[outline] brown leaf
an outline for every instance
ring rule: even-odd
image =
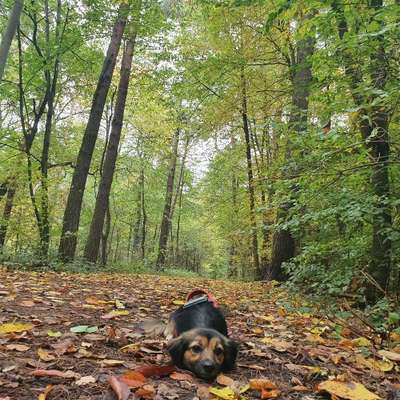
[[[261,392],[261,399],[268,399],[275,398],[279,397],[280,393],[281,392],[277,389],[270,390],[262,389]]]
[[[249,384],[251,389],[259,390],[266,389],[277,389],[277,385],[268,379],[262,378],[259,379],[250,379]]]
[[[145,383],[146,379],[144,375],[142,373],[135,371],[132,370],[127,372],[119,378],[120,380],[126,384],[131,388],[137,388],[142,387]]]
[[[43,361],[47,362],[52,361],[56,359],[56,356],[55,356],[47,351],[41,348],[40,347],[37,351],[37,353],[40,359]]]
[[[169,375],[176,370],[176,367],[172,365],[168,365],[160,366],[152,364],[148,364],[150,365],[145,365],[134,370],[137,372],[139,372],[142,374],[146,377],[161,377]]]
[[[193,376],[187,373],[173,372],[170,376],[171,379],[178,381],[193,381]]]
[[[100,363],[102,367],[111,367],[123,365],[126,362],[122,360],[108,359],[103,359],[105,360],[101,360]]]
[[[139,397],[141,397],[147,400],[148,399],[153,399],[153,398],[155,394],[155,390],[153,386],[151,385],[146,385],[139,389],[134,393]]]
[[[24,352],[29,350],[30,348],[31,347],[26,345],[20,344],[9,344],[7,345],[6,346],[7,350],[14,350],[20,352]]]
[[[38,369],[32,372],[31,371],[31,375],[38,377],[57,377],[70,379],[79,378],[79,374],[76,373],[70,370],[63,372],[64,371],[54,370],[50,370]]]
[[[216,381],[221,385],[225,386],[229,386],[230,387],[234,385],[235,381],[231,378],[221,373],[221,374],[218,375]]]
[[[131,393],[129,388],[125,383],[120,381],[117,377],[113,376],[110,376],[108,380],[109,383],[116,395],[118,400],[126,400],[129,398],[130,394]]]

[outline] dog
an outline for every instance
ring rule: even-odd
[[[167,349],[174,363],[177,367],[191,371],[197,376],[207,381],[213,381],[219,373],[233,370],[238,352],[239,344],[228,337],[228,329],[224,315],[214,297],[199,288],[188,294],[186,303],[171,314],[166,333],[172,338],[167,345]]]

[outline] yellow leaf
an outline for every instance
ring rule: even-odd
[[[41,348],[40,347],[37,351],[37,353],[40,359],[46,362],[52,361],[56,359],[56,356],[55,356],[47,351]]]
[[[353,345],[357,346],[358,347],[370,347],[372,344],[369,340],[364,337],[360,337],[352,340]]]
[[[395,352],[383,350],[381,350],[377,353],[379,354],[387,359],[392,361],[396,361],[399,362],[400,360],[400,354]]]
[[[0,334],[19,332],[25,331],[33,329],[34,326],[32,324],[16,323],[6,323],[0,325]]]
[[[317,390],[321,392],[327,392],[334,396],[345,399],[350,400],[380,400],[380,397],[366,389],[362,384],[354,382],[343,382],[332,380],[321,382],[317,387]]]
[[[53,385],[49,384],[48,386],[47,384],[45,391],[41,394],[39,395],[38,400],[46,400],[47,396],[52,389],[53,387]]]
[[[179,300],[174,300],[172,303],[175,305],[180,305],[178,306],[183,305],[185,304],[185,301]]]
[[[125,309],[125,305],[120,301],[119,300],[115,300],[115,305],[117,309]]]
[[[113,310],[109,313],[115,316],[120,316],[129,315],[129,311],[127,310]]]
[[[237,399],[237,395],[236,394],[231,388],[227,387],[220,389],[212,387],[209,390],[210,393],[216,396],[225,400],[235,400]]]
[[[372,370],[380,371],[382,372],[386,372],[391,371],[394,367],[394,365],[392,361],[388,360],[377,360],[370,358],[367,359],[360,355],[356,355],[356,362]]]

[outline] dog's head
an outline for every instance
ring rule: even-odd
[[[238,343],[226,337],[213,329],[200,328],[190,330],[171,340],[168,344],[168,350],[175,365],[181,368],[190,370],[197,376],[206,380],[213,380],[222,371],[228,371],[233,369],[238,351]]]

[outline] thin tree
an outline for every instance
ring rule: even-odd
[[[9,16],[6,30],[3,33],[0,45],[0,83],[3,78],[3,76],[8,56],[12,41],[15,35],[17,28],[19,24],[21,14],[23,9],[24,1],[22,0],[15,0],[14,4]]]
[[[97,260],[106,211],[108,206],[109,198],[114,174],[121,134],[125,107],[129,84],[136,32],[127,40],[122,59],[120,77],[114,115],[111,132],[107,148],[102,175],[96,200],[95,208],[91,223],[88,237],[85,245],[84,256],[86,260],[95,263]]]
[[[169,163],[167,181],[164,208],[160,228],[160,232],[158,254],[156,264],[156,269],[161,270],[164,268],[166,257],[169,233],[171,226],[171,217],[172,204],[177,158],[180,130],[177,128],[172,139],[171,152]]]
[[[65,261],[69,261],[74,258],[77,244],[77,234],[79,226],[82,203],[87,179],[91,162],[99,130],[100,124],[116,61],[126,23],[129,6],[123,2],[120,6],[117,19],[114,25],[111,39],[93,98],[90,114],[78,156],[73,176],[65,210],[63,220],[62,230],[59,248],[59,258]]]

